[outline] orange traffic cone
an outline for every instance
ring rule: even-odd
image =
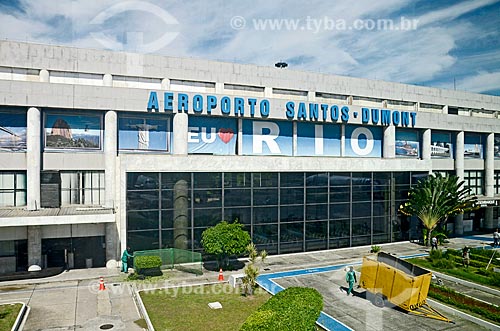
[[[218,281],[224,281],[224,277],[223,275],[222,268],[220,268],[218,279]]]
[[[103,277],[100,277],[99,287],[99,291],[101,291],[105,290],[105,287]]]

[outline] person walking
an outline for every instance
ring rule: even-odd
[[[134,256],[128,252],[130,252],[130,248],[131,247],[127,246],[127,249],[123,252],[121,260],[122,260],[122,265],[121,272],[128,273],[128,259]]]
[[[348,292],[347,290],[347,295],[351,294],[352,291],[354,286],[354,283],[357,282],[356,275],[354,270],[352,266],[351,266],[349,270],[346,274],[346,281],[349,285]]]
[[[438,241],[436,237],[434,235],[431,239],[431,250],[438,249]]]
[[[493,247],[495,247],[499,246],[500,240],[500,234],[498,229],[496,229],[493,234],[493,236],[494,242]]]
[[[466,246],[465,245],[462,251],[463,262],[463,266],[464,268],[468,268],[470,261],[470,248]]]

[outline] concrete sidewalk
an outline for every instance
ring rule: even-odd
[[[219,272],[204,270],[202,277],[174,270],[167,272],[168,279],[155,283],[135,283],[125,282],[127,276],[116,269],[94,268],[90,269],[71,270],[49,278],[3,282],[0,283],[0,303],[17,301],[27,303],[31,309],[24,330],[80,330],[84,331],[98,330],[105,324],[113,325],[113,330],[142,330],[134,321],[141,319],[136,307],[132,294],[134,285],[137,289],[198,284],[217,281]],[[369,246],[275,256],[269,256],[263,266],[263,274],[268,273],[325,266],[341,263],[345,264],[360,262],[363,256],[370,252]],[[402,242],[380,245],[384,251],[399,256],[404,256],[428,253],[429,249],[414,243]],[[474,247],[481,246],[484,238],[453,238],[443,248],[459,249],[466,245]],[[106,286],[106,291],[99,291],[99,279],[103,275]],[[231,274],[242,274],[242,269],[231,272],[223,272],[226,281]],[[318,280],[326,282],[331,280],[319,277]],[[321,286],[330,286],[326,283]]]

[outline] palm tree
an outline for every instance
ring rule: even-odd
[[[476,205],[477,197],[470,194],[470,189],[464,187],[464,181],[460,181],[458,177],[453,175],[448,175],[444,176],[440,173],[435,173],[421,180],[414,186],[410,189],[408,201],[400,206],[399,210],[404,214],[410,216],[416,216],[421,220],[424,227],[427,231],[427,238],[426,245],[429,246],[432,232],[441,221],[445,223],[448,217],[458,215],[471,210],[477,209]]]

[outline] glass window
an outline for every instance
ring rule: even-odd
[[[127,173],[127,190],[131,190],[158,189],[159,177],[159,173],[149,173],[146,172],[142,173]]]
[[[304,209],[303,205],[299,205],[301,206],[282,206],[280,209],[280,218],[281,222],[292,222],[303,221],[304,217]]]
[[[127,214],[127,230],[145,230],[154,229],[158,230],[160,226],[159,221],[160,223],[159,216],[159,211],[129,211]]]
[[[127,246],[130,246],[134,251],[160,249],[159,236],[159,231],[157,230],[155,231],[129,231],[127,234]]]
[[[278,224],[270,224],[268,225],[255,225],[253,233],[253,242],[255,243],[259,250],[265,249],[268,253],[273,254],[277,254],[278,252],[277,244],[278,244]]]
[[[8,207],[25,206],[27,203],[26,178],[26,174],[17,172],[0,172],[0,207]]]
[[[328,204],[317,204],[313,205],[306,205],[306,220],[310,221],[311,220],[327,220],[328,218]]]
[[[254,207],[254,224],[261,223],[277,223],[278,221],[278,208],[276,207]]]
[[[251,222],[251,208],[243,208],[239,207],[241,208],[225,208],[224,211],[224,219],[228,221],[228,222],[232,222],[236,220],[240,223],[245,224],[250,224]]]
[[[222,186],[222,173],[206,173],[202,172],[204,173],[194,173],[193,181],[195,189],[196,188],[221,188]]]
[[[328,201],[328,187],[316,187],[314,188],[308,187],[306,191],[306,204],[323,203],[327,203]]]
[[[291,173],[286,172],[288,173],[280,173],[280,187],[303,187],[304,185],[304,173],[297,173],[289,172]]]
[[[253,186],[256,187],[277,187],[278,185],[278,174],[276,173],[253,173]]]
[[[350,235],[350,220],[348,219],[339,219],[341,220],[330,221],[330,237],[333,238],[343,238],[347,237],[347,239]]]
[[[256,205],[277,205],[278,203],[278,190],[276,189],[254,189],[253,192],[253,204]]]
[[[468,170],[464,171],[464,175],[465,187],[469,188],[471,190],[471,194],[478,195],[483,195],[484,189],[484,171],[483,171]]]
[[[105,197],[104,178],[104,171],[79,171],[75,172],[61,172],[61,205],[68,205],[77,204],[86,205],[103,205]]]
[[[194,209],[194,227],[210,227],[216,225],[222,221],[222,212],[221,208],[212,208],[208,209]]]
[[[22,152],[26,151],[27,123],[27,118],[26,113],[22,113],[14,111],[9,111],[8,113],[0,112],[0,127],[4,129],[0,131],[0,151],[17,152]]]
[[[299,204],[303,205],[304,201],[304,191],[303,187],[301,188],[284,188],[280,190],[281,195],[280,196],[280,204]]]
[[[251,204],[251,190],[249,189],[225,189],[224,192],[224,206],[250,206]]]
[[[251,187],[251,173],[224,173],[224,187],[227,188],[240,188],[247,187],[247,188]]]
[[[207,208],[222,207],[222,189],[195,189],[193,195],[193,203],[195,208]]]

